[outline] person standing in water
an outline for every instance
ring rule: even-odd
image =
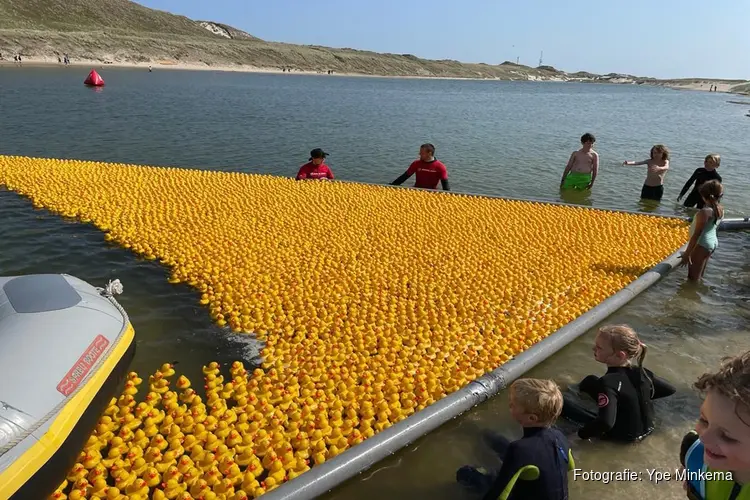
[[[696,281],[702,278],[708,261],[718,246],[717,228],[724,215],[724,210],[720,203],[723,193],[723,186],[716,180],[711,180],[704,183],[699,190],[705,206],[695,214],[690,230],[690,239],[680,262],[679,266],[688,266],[688,280]]]
[[[683,187],[677,199],[678,203],[694,182],[695,184],[694,188],[685,200],[684,206],[689,208],[696,207],[700,209],[704,208],[705,204],[699,192],[701,185],[710,180],[716,180],[721,183],[722,179],[716,170],[720,167],[721,156],[717,154],[710,154],[704,158],[704,167],[696,169],[690,178]]]
[[[599,156],[597,152],[592,149],[596,139],[592,133],[585,133],[580,140],[582,148],[572,153],[563,173],[560,185],[561,189],[573,189],[580,190],[591,189],[598,174],[599,162]]]
[[[448,176],[446,166],[434,157],[435,149],[434,145],[428,143],[421,145],[419,153],[419,159],[411,163],[407,171],[394,181],[393,180],[392,185],[400,185],[416,173],[416,180],[414,188],[437,189],[438,182],[442,183],[443,190],[449,191]]]
[[[328,154],[319,148],[315,148],[310,153],[309,162],[304,165],[300,168],[296,177],[296,180],[300,180],[311,179],[315,180],[322,179],[334,180],[334,176],[331,170],[324,162]]]
[[[637,442],[649,435],[655,427],[653,400],[667,397],[675,393],[676,389],[666,381],[657,377],[642,365],[648,350],[633,329],[626,325],[605,325],[600,328],[595,339],[594,350],[594,360],[607,366],[607,372],[601,377],[590,375],[584,378],[579,385],[580,391],[596,403],[597,411],[593,411],[585,402],[567,392],[563,395],[562,416],[581,425],[577,435],[582,439],[599,439],[624,442]]]
[[[623,162],[623,166],[630,166],[647,165],[647,175],[641,193],[641,199],[645,199],[659,201],[662,199],[664,190],[664,181],[666,174],[669,169],[669,152],[666,146],[659,144],[652,147],[650,153],[650,159],[638,162],[632,161],[627,161]]]

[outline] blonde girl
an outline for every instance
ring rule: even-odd
[[[666,397],[674,393],[675,389],[669,383],[654,376],[652,372],[643,366],[647,351],[647,346],[641,342],[636,332],[628,325],[608,325],[601,327],[597,334],[593,350],[595,360],[607,366],[607,372],[601,377],[590,375],[583,379],[579,385],[579,390],[597,402],[597,412],[590,410],[568,392],[564,396],[563,416],[584,425],[578,432],[578,436],[583,439],[596,438],[626,442],[640,441],[654,430],[654,413],[652,400]]]
[[[688,265],[688,279],[694,281],[700,280],[703,276],[709,259],[718,246],[717,229],[724,216],[724,211],[720,201],[723,196],[723,187],[718,180],[710,180],[701,185],[699,192],[705,206],[694,215],[690,231],[691,236],[687,247],[681,258],[680,267]]]
[[[699,190],[704,183],[710,180],[717,180],[722,183],[722,179],[717,171],[721,163],[721,158],[719,154],[708,154],[704,160],[704,166],[696,169],[683,187],[677,199],[678,203],[694,183],[694,187],[686,199],[683,205],[689,208],[696,207],[701,210],[705,205],[700,195]]]

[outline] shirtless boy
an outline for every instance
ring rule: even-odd
[[[572,153],[565,168],[560,185],[561,189],[572,189],[581,190],[590,189],[593,185],[598,173],[599,161],[599,157],[597,152],[592,149],[595,142],[595,138],[591,133],[586,133],[581,138],[582,145],[581,149]]]

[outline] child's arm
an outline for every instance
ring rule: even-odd
[[[683,196],[684,196],[695,181],[698,173],[700,169],[696,169],[692,175],[685,184],[682,189],[676,201],[680,201]]]
[[[669,170],[669,161],[667,160],[663,166],[653,165],[652,168],[656,173],[660,173]]]
[[[562,187],[568,174],[572,168],[576,152],[573,152],[571,155],[562,175],[562,177],[560,185]]]
[[[646,165],[651,161],[649,160],[646,160],[638,162],[631,161],[627,161],[623,162],[623,166],[633,166]]]
[[[515,449],[516,442],[511,442],[504,456],[502,465],[492,486],[483,498],[483,500],[497,500],[511,479],[521,467],[528,464],[523,463]]]
[[[676,388],[670,384],[670,383],[663,379],[654,375],[653,371],[643,368],[646,374],[653,384],[654,391],[651,399],[658,399],[670,396],[676,392]]]
[[[658,399],[670,396],[676,392],[676,388],[669,383],[665,380],[655,376],[652,379],[654,386],[654,393],[651,399]]]
[[[588,186],[589,189],[593,186],[598,174],[599,164],[599,157],[598,153],[593,152],[593,160],[592,177],[591,181]]]
[[[679,265],[681,267],[690,263],[690,256],[697,244],[697,241],[701,234],[708,219],[708,216],[705,209],[698,211],[695,216],[696,220],[696,225],[693,234],[690,239],[686,249],[681,256],[682,259]]]
[[[617,395],[615,391],[603,385],[597,397],[597,403],[599,410],[598,418],[587,424],[578,431],[578,436],[582,439],[588,439],[594,437],[599,437],[612,429],[615,423],[617,411]]]

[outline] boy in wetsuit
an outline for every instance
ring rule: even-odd
[[[683,440],[680,452],[680,462],[689,474],[685,485],[689,498],[695,500],[750,500],[750,351],[739,356],[725,359],[718,372],[703,374],[694,385],[705,397],[695,431],[688,433]],[[730,474],[715,474],[732,471]]]
[[[510,405],[511,415],[523,428],[523,437],[513,443],[498,435],[494,436],[492,446],[501,456],[503,461],[501,469],[495,474],[488,474],[481,469],[464,465],[457,473],[457,480],[464,485],[476,487],[486,492],[483,498],[487,500],[502,498],[509,500],[568,500],[568,483],[567,472],[575,467],[569,444],[561,431],[551,428],[562,411],[562,394],[554,381],[527,378],[518,380],[510,386]],[[533,465],[540,471],[536,480],[523,480],[523,476],[519,479],[519,471]]]
[[[578,436],[582,439],[596,438],[626,442],[640,441],[654,430],[654,417],[653,400],[669,396],[677,391],[669,383],[656,377],[651,371],[644,368],[642,364],[648,348],[642,343],[634,330],[626,325],[608,325],[600,328],[595,341],[594,356],[597,361],[608,366],[605,376],[588,375],[579,385],[580,391],[590,396],[596,403],[598,411],[594,412],[584,406],[567,392],[564,396],[563,416],[584,425],[578,431]],[[631,360],[637,357],[637,365],[633,365]]]
[[[709,154],[704,161],[704,167],[696,169],[683,187],[677,199],[678,203],[694,182],[695,184],[694,188],[685,200],[684,206],[689,208],[694,207],[701,209],[706,206],[699,192],[700,186],[710,180],[716,180],[721,183],[722,179],[716,170],[720,165],[720,155],[716,154]]]
[[[592,149],[595,142],[595,137],[589,133],[585,133],[581,138],[582,149],[572,153],[563,173],[560,185],[561,189],[572,189],[581,190],[590,189],[593,185],[598,173],[599,161],[599,157],[597,152]]]

